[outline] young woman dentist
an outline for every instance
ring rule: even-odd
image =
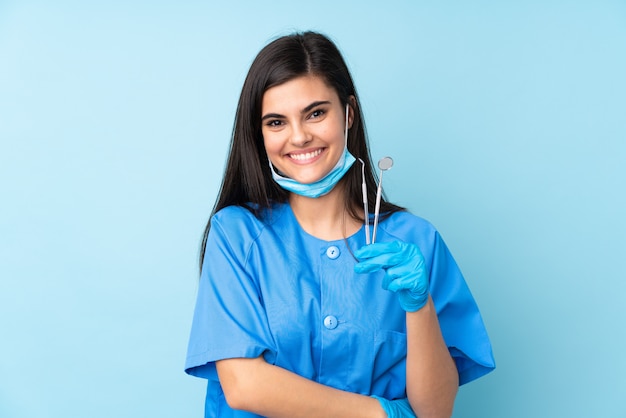
[[[382,199],[376,242],[367,245],[362,182],[367,184],[367,202],[375,202],[377,184],[370,158],[358,96],[345,62],[335,45],[322,34],[309,32],[280,37],[261,50],[251,66],[239,99],[230,151],[220,193],[205,232],[200,281],[185,369],[188,374],[208,379],[204,417],[430,417],[450,417],[458,387],[491,371],[494,367],[491,346],[475,301],[442,238],[430,223]],[[367,212],[375,213],[371,203]]]

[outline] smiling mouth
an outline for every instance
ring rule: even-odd
[[[317,150],[312,152],[293,154],[289,154],[289,158],[299,161],[304,161],[312,159],[318,156],[322,153],[323,149],[319,149]]]

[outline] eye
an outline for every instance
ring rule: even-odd
[[[269,120],[266,122],[266,126],[273,127],[278,127],[282,125],[282,121],[281,121],[277,119],[271,119],[273,120]]]
[[[316,109],[310,114],[310,118],[313,119],[322,117],[325,113],[326,112],[322,109]]]

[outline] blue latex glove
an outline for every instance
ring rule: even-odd
[[[386,273],[383,280],[382,287],[397,294],[402,308],[408,312],[415,312],[424,306],[428,299],[429,281],[424,259],[419,249],[416,245],[399,241],[376,243],[365,246],[354,252],[355,257],[360,261],[354,267],[355,273],[371,273],[382,269]]]
[[[371,396],[378,400],[383,408],[387,414],[388,418],[402,418],[406,417],[417,418],[410,406],[407,398],[396,400],[389,400],[376,396]]]

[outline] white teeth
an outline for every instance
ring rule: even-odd
[[[322,149],[315,150],[317,151],[301,154],[290,154],[290,158],[297,160],[305,160],[313,158],[321,154]]]

